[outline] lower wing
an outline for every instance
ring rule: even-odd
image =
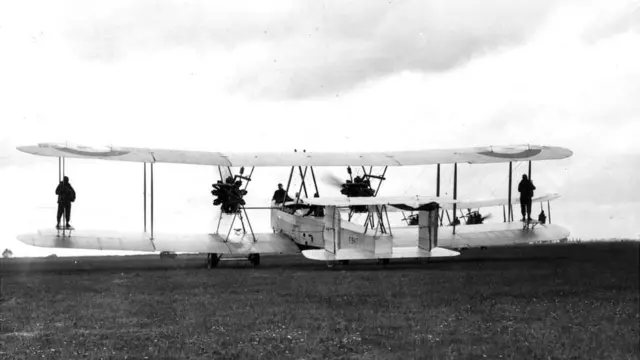
[[[152,241],[147,233],[123,233],[102,231],[80,230],[63,234],[53,229],[44,229],[36,233],[19,235],[17,239],[28,245],[51,248],[62,248],[100,250],[112,250],[153,252],[160,251],[229,254],[248,254],[252,253],[271,254],[291,254],[301,252],[296,244],[285,235],[269,233],[255,234],[255,242],[251,234],[246,234],[242,236],[232,236],[228,240],[217,234],[179,234],[161,233],[155,234]]]

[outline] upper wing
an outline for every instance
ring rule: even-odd
[[[284,153],[272,152],[250,153],[230,153],[143,148],[123,147],[112,147],[96,148],[64,144],[42,143],[34,146],[21,146],[16,149],[27,153],[44,156],[97,159],[118,161],[172,163],[223,166],[352,166],[360,165],[381,166],[400,166],[463,163],[477,164],[482,163],[496,163],[514,161],[531,161],[561,159],[572,155],[572,151],[562,147],[527,145],[499,147],[476,147],[452,149],[376,152],[356,152],[348,153],[326,152],[300,152]]]

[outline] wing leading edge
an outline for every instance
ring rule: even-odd
[[[516,161],[534,161],[564,159],[573,155],[572,151],[563,147],[530,145],[473,147],[465,148],[379,152],[294,152],[290,153],[276,152],[231,153],[127,147],[106,147],[100,148],[50,143],[42,143],[37,145],[16,147],[23,152],[41,156],[136,162],[190,164],[216,166],[304,166],[352,166],[359,165],[382,166],[406,166],[459,163],[482,164]]]

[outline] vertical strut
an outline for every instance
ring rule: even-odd
[[[232,217],[232,222],[229,228],[225,241],[226,242],[228,241],[231,231],[235,222],[235,220],[238,214],[239,213],[235,212],[233,218]]]
[[[377,196],[378,193],[382,183],[383,179],[382,179],[379,179],[379,182],[376,191],[374,195],[374,197]],[[385,175],[387,170],[387,166],[386,165],[381,176],[383,178],[384,178]]]
[[[251,169],[249,176],[247,177],[249,180],[246,180],[244,189],[246,190],[248,186],[249,182],[251,178],[255,168],[255,167],[254,165]]]
[[[301,178],[302,178],[301,188],[299,192],[299,194],[302,190],[303,188],[305,196],[307,199],[308,197],[307,189],[306,187],[305,180],[308,167],[306,166],[303,175],[302,167],[300,166],[298,166]],[[300,196],[302,195],[301,193]]]
[[[386,205],[383,205],[383,209],[387,220],[387,223],[389,227],[389,235],[394,235],[392,234],[391,225],[389,219]]]
[[[151,192],[150,197],[150,214],[151,236],[151,240],[155,239],[154,238],[154,170],[153,172],[154,167],[154,163],[152,161],[150,164],[150,188]]]
[[[58,157],[58,163],[59,177],[58,182],[62,181],[62,158],[60,157]]]
[[[528,177],[531,182],[531,175],[532,163],[530,160],[528,163]]]
[[[440,164],[437,164],[437,170],[436,193],[436,197],[439,197],[440,195]]]
[[[319,195],[319,192],[315,176],[314,171],[312,166],[310,166],[310,168],[314,184],[316,193]]]
[[[291,169],[289,178],[287,184],[285,195],[281,205],[281,207],[284,207],[285,203],[286,203],[289,190],[292,179],[293,174],[295,167],[296,166],[292,166]]]
[[[66,168],[66,163],[65,159],[67,158],[63,157],[62,158],[62,173],[63,177],[65,176]]]
[[[551,223],[551,218],[550,203],[551,202],[547,201],[548,211],[548,219],[550,225]]]
[[[304,168],[304,175],[302,172],[302,166],[298,166],[298,168],[300,171],[300,176],[302,179],[302,183],[300,184],[300,188],[298,191],[298,196],[299,194],[301,198],[302,196],[301,191],[302,193],[302,189],[304,189],[304,197],[308,198],[309,196],[309,194],[307,194],[307,186],[304,182],[304,180],[307,176],[307,169],[310,167],[306,166]],[[299,200],[296,200],[296,204],[298,201]]]
[[[509,166],[508,187],[508,201],[507,205],[508,207],[508,211],[507,215],[508,221],[512,221],[513,219],[513,213],[511,201],[512,197],[512,162],[509,162]]]
[[[147,170],[146,161],[142,164],[144,165],[143,178],[143,196],[144,222],[144,231],[146,234],[147,230]]]
[[[454,181],[453,196],[453,200],[457,200],[457,163],[454,163]],[[454,223],[453,228],[453,234],[455,234],[455,229],[456,225],[455,220],[457,216],[456,213],[457,205],[454,201],[453,208]]]
[[[437,166],[436,193],[436,197],[439,197],[440,195],[440,165],[438,162]],[[439,217],[440,222],[440,226],[442,226],[443,219],[444,215],[444,210],[441,215]]]
[[[245,217],[247,221],[248,225],[252,235],[253,241],[256,242],[257,240],[253,231],[252,226],[249,219],[248,215],[244,206],[242,206],[242,210],[244,211]]]

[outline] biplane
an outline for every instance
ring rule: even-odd
[[[344,153],[294,151],[289,153],[229,153],[126,147],[92,147],[51,143],[16,148],[25,153],[58,158],[59,178],[64,175],[66,158],[76,158],[144,163],[144,231],[136,233],[78,229],[41,229],[34,233],[18,235],[18,239],[26,244],[39,247],[177,253],[205,253],[208,269],[217,266],[223,257],[243,257],[258,266],[261,254],[301,254],[309,259],[327,262],[329,266],[354,260],[374,259],[386,264],[392,259],[407,258],[423,259],[456,256],[465,248],[499,246],[566,239],[569,235],[568,230],[551,222],[550,202],[558,198],[558,193],[534,197],[533,202],[547,205],[548,221],[523,220],[514,222],[512,206],[520,201],[512,195],[512,162],[528,161],[530,178],[532,162],[568,158],[573,152],[563,147],[524,145],[497,147],[478,147],[432,150]],[[212,233],[192,234],[160,233],[154,232],[154,165],[163,163],[187,164],[216,167],[221,178],[212,184],[213,206],[220,206],[220,215]],[[509,163],[508,197],[504,199],[468,200],[457,198],[457,167],[459,163],[478,164]],[[381,184],[386,179],[388,167],[423,166],[436,165],[436,190],[434,195],[378,196]],[[255,167],[291,167],[282,199],[274,197],[268,206],[251,206],[244,201]],[[314,167],[346,167],[350,178],[340,186],[343,197],[320,197]],[[247,210],[264,209],[270,211],[271,233],[254,233]],[[440,197],[440,169],[443,164],[454,165],[453,198]],[[500,205],[503,209],[504,222],[484,223],[479,215],[471,214],[470,210]],[[402,226],[392,226],[388,214],[393,211],[415,211],[412,222]],[[289,196],[294,175],[301,182],[294,199]],[[457,213],[462,209],[469,209],[466,223],[462,224]],[[352,167],[361,168],[364,175],[353,177]],[[147,183],[150,187],[150,218],[147,209]],[[355,213],[365,218],[363,225],[353,220]],[[374,175],[373,167],[384,167]],[[147,168],[151,178],[147,182]],[[147,217],[151,225],[147,229]]]

